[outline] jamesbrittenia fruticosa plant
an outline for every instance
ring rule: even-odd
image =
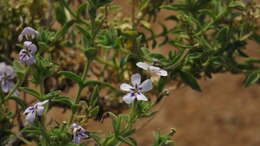
[[[163,100],[173,90],[185,85],[189,86],[192,90],[203,91],[197,81],[202,78],[211,78],[213,74],[226,72],[245,75],[244,87],[260,83],[260,71],[259,67],[260,59],[247,54],[247,44],[249,40],[259,43],[260,39],[258,32],[259,5],[254,0],[129,0],[128,15],[122,15],[122,7],[118,5],[112,0],[96,0],[74,1],[67,0],[51,1],[40,1],[36,0],[16,2],[14,6],[11,0],[1,0],[0,7],[3,11],[0,15],[0,130],[0,145],[15,146],[25,145],[54,146],[93,145],[106,146],[129,145],[139,145],[134,137],[137,130],[141,130],[158,112],[151,109]],[[161,136],[160,131],[156,131],[153,146],[167,146],[174,145],[172,139],[175,133],[175,129],[169,129],[169,133]],[[112,130],[108,133],[100,131],[90,131],[88,124],[90,120],[102,123],[105,118],[112,119]],[[55,107],[64,108],[66,120],[50,118],[51,110]],[[141,128],[135,125],[141,119],[149,118]],[[73,85],[74,97],[66,96]],[[15,107],[8,104],[11,99],[16,103]],[[175,25],[166,25],[168,21]],[[29,96],[33,100],[28,100]]]

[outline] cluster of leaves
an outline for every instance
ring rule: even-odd
[[[192,76],[199,78],[203,75],[210,78],[213,73],[229,72],[234,73],[241,73],[247,75],[245,82],[245,86],[248,86],[259,81],[259,77],[253,77],[259,70],[259,59],[250,57],[245,51],[247,42],[248,39],[257,41],[259,44],[259,35],[255,33],[258,28],[256,13],[252,13],[249,11],[257,11],[258,8],[253,6],[253,3],[246,4],[241,1],[223,1],[213,0],[209,1],[205,0],[200,0],[194,1],[186,0],[185,2],[181,2],[177,4],[161,6],[162,8],[179,12],[178,15],[174,15],[167,18],[168,20],[176,22],[177,26],[172,29],[173,30],[169,32],[174,35],[172,40],[168,42],[175,47],[186,56],[181,65],[178,67],[181,72],[192,73]],[[240,58],[245,58],[242,62]],[[186,80],[181,76],[184,82]],[[197,89],[197,87],[193,86]]]
[[[226,72],[246,74],[244,85],[248,86],[260,81],[259,59],[250,57],[246,52],[246,45],[248,40],[253,40],[259,43],[257,20],[259,8],[254,2],[245,3],[239,0],[178,0],[174,1],[168,0],[131,0],[131,18],[127,18],[117,15],[120,11],[120,7],[113,5],[112,0],[89,0],[79,3],[68,0],[62,0],[51,2],[44,2],[37,0],[21,2],[15,6],[11,5],[10,1],[4,0],[0,5],[5,11],[0,15],[0,19],[8,20],[0,24],[0,50],[4,56],[0,55],[0,61],[11,62],[11,53],[20,45],[14,46],[18,35],[17,31],[29,24],[38,28],[40,33],[35,43],[39,46],[39,51],[36,56],[36,63],[30,67],[21,65],[17,60],[12,63],[17,75],[17,81],[16,88],[40,101],[48,100],[47,111],[56,106],[73,111],[67,123],[58,121],[54,127],[44,123],[44,117],[37,119],[33,125],[24,127],[20,113],[27,107],[27,103],[22,98],[10,95],[6,95],[0,91],[0,140],[3,145],[10,143],[14,144],[29,143],[34,140],[40,145],[73,145],[69,128],[72,122],[81,123],[87,123],[89,119],[101,120],[108,116],[112,119],[113,131],[108,134],[101,134],[93,132],[88,133],[97,145],[106,146],[120,145],[122,143],[129,145],[138,145],[137,141],[132,137],[136,130],[134,125],[139,119],[153,116],[156,112],[151,111],[152,107],[168,95],[167,86],[173,82],[183,83],[198,91],[202,90],[196,81],[202,77],[211,78],[212,74]],[[118,90],[118,85],[124,81],[129,80],[131,74],[139,72],[147,79],[150,75],[136,67],[138,61],[148,62],[167,70],[169,75],[165,77],[152,78],[155,90],[150,94],[151,101],[138,101],[128,106],[121,101],[123,93]],[[68,82],[77,84],[77,91],[74,98],[63,96],[59,81],[64,78]],[[163,136],[156,132],[154,146],[165,146],[173,144],[171,138],[176,131],[172,130],[169,134]],[[158,21],[157,16],[162,10],[170,12],[165,21],[174,21],[176,25],[172,28]],[[9,107],[4,104],[9,100],[14,100],[20,105],[15,113],[10,112]],[[173,46],[167,55],[153,52],[153,48],[163,48],[167,45]],[[10,130],[14,125],[16,119],[21,133],[15,134]],[[119,113],[128,107],[131,109],[129,114],[114,114],[110,111],[115,110]],[[150,24],[159,24],[163,31],[159,33],[153,29]],[[40,87],[40,91],[26,87],[32,83]],[[75,59],[83,57],[81,61],[70,63],[75,60],[70,58],[71,53]],[[49,80],[58,80],[58,85],[50,85]],[[65,63],[59,59],[61,54],[65,54]],[[76,70],[69,67],[77,65]],[[81,95],[85,89],[88,94]],[[65,52],[68,47],[69,53]]]

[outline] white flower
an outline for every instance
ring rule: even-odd
[[[123,99],[127,104],[133,103],[135,99],[140,100],[146,101],[148,100],[147,98],[143,93],[148,91],[152,89],[152,83],[150,79],[148,79],[141,83],[141,75],[137,73],[131,76],[131,80],[132,86],[126,83],[121,84],[120,87],[121,90],[129,92],[129,93],[124,96]]]
[[[30,41],[26,41],[25,40],[24,45],[23,49],[19,52],[19,58],[21,63],[27,65],[31,65],[35,63],[36,61],[34,56],[37,51],[37,46],[31,42]]]
[[[74,124],[71,125],[71,127],[73,134],[73,142],[77,144],[80,144],[80,140],[83,138],[88,138],[89,137],[85,132],[87,131],[85,129],[78,125],[74,123]]]
[[[151,72],[157,75],[162,76],[167,76],[168,75],[167,71],[155,66],[153,66],[143,62],[139,62],[135,64],[138,66],[138,67]]]
[[[1,62],[0,65],[0,86],[2,90],[4,93],[8,93],[15,85],[13,81],[13,79],[14,79],[16,75],[14,69],[11,67],[13,66],[7,65],[3,62]],[[14,95],[17,96],[19,95],[18,91],[15,91]]]
[[[25,40],[23,49],[25,49],[29,51],[32,55],[36,55],[35,54],[37,51],[37,46],[30,41],[26,41]]]
[[[39,34],[38,31],[37,31],[34,29],[30,27],[25,27],[21,33],[18,37],[18,40],[21,42],[24,38],[24,36],[26,40],[30,40],[36,38],[38,35]]]
[[[24,115],[26,115],[26,118],[25,118],[28,123],[31,124],[34,122],[36,116],[42,116],[42,115],[44,111],[44,104],[48,103],[48,100],[44,100],[46,101],[36,103],[35,105],[29,107],[25,110]]]

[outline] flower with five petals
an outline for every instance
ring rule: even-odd
[[[148,91],[152,89],[152,81],[149,79],[146,80],[141,83],[141,75],[137,73],[131,76],[131,81],[132,85],[130,85],[126,83],[121,84],[120,87],[121,90],[130,92],[123,97],[123,101],[127,103],[128,104],[133,103],[135,99],[140,100],[146,101],[148,100],[146,96],[143,93]]]

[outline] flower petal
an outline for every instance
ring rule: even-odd
[[[120,85],[120,89],[124,91],[129,91],[129,92],[135,89],[130,85],[126,83],[124,83]]]
[[[32,55],[36,55],[35,54],[37,51],[37,46],[31,42],[29,41],[25,41],[24,44],[24,49],[27,49]]]
[[[149,79],[148,79],[143,82],[142,83],[139,87],[141,89],[138,89],[142,92],[145,92],[151,90],[153,88],[152,83],[153,82]]]
[[[86,133],[82,132],[78,134],[80,135],[79,136],[82,138],[88,138],[89,137]]]
[[[14,83],[8,80],[3,80],[1,83],[1,87],[3,91],[3,92],[7,93],[16,85]]]
[[[22,49],[19,53],[19,59],[21,63],[27,65],[31,65],[35,63],[36,61],[33,55],[34,54],[31,54],[28,50],[24,49]]]
[[[154,72],[156,72],[160,70],[160,68],[155,66],[149,66],[148,70]]]
[[[24,38],[25,36],[26,40],[33,39],[38,36],[39,32],[34,29],[30,27],[25,27],[21,33],[18,37],[18,40],[21,42]]]
[[[131,81],[133,86],[135,87],[139,85],[140,85],[141,81],[141,75],[138,73],[134,74],[131,76]]]
[[[34,122],[35,118],[35,112],[29,112],[26,116],[26,121],[30,124],[32,124]]]
[[[13,94],[13,96],[17,96],[18,97],[20,93],[17,89]]]
[[[143,62],[139,62],[135,64],[140,68],[145,69],[143,70],[148,70],[149,66],[147,63]]]
[[[21,42],[23,39],[23,35],[21,33],[18,37],[18,41]]]
[[[16,75],[14,70],[12,66],[6,65],[5,69],[5,73],[8,79],[14,79]]]
[[[81,137],[75,134],[74,136],[73,134],[73,142],[76,144],[80,144],[80,141]]]
[[[129,93],[127,94],[123,97],[123,101],[127,103],[128,104],[133,103],[135,98],[136,98],[135,95],[135,93]]]
[[[30,113],[31,112],[33,112],[34,108],[31,106],[27,108],[26,109],[23,114],[26,115]]]
[[[73,123],[70,128],[72,129],[80,127],[75,123]]]
[[[44,111],[44,107],[42,106],[37,106],[36,111],[38,116],[42,116],[42,115]]]
[[[138,93],[136,94],[137,100],[148,101],[147,97],[141,93]]]
[[[156,72],[157,75],[162,76],[167,76],[168,74],[166,70],[160,69],[160,70]]]
[[[45,100],[41,102],[36,103],[38,104],[36,105],[41,106],[49,102],[49,100]]]

